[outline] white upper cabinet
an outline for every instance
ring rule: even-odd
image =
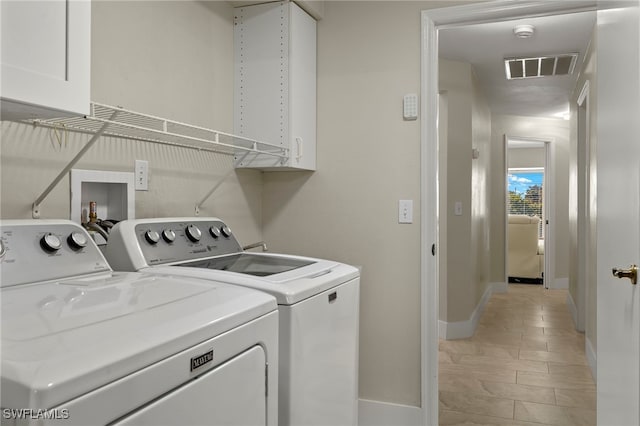
[[[234,97],[234,133],[247,138],[256,139],[275,144],[287,150],[287,159],[283,160],[261,154],[248,154],[236,155],[236,166],[264,169],[295,170],[316,170],[316,21],[293,2],[284,1],[237,8],[235,12],[234,40],[235,68]]]
[[[46,118],[64,115],[83,115],[89,113],[90,95],[90,49],[91,3],[87,0],[69,0],[25,1],[2,0],[0,4],[1,26],[1,79],[0,92],[2,119]]]

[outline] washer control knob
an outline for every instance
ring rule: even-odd
[[[6,249],[4,244],[2,240],[0,238],[0,259],[4,258],[4,257],[6,253]]]
[[[196,225],[188,225],[185,231],[188,238],[190,240],[193,242],[198,242],[201,238],[202,235],[200,230],[199,229]]]
[[[83,233],[79,232],[73,232],[68,236],[67,241],[70,247],[74,250],[79,250],[87,246],[88,241],[86,237]]]
[[[166,229],[162,231],[162,236],[164,240],[168,243],[172,243],[175,241],[176,235],[174,231],[170,229]]]
[[[157,244],[160,240],[160,236],[157,231],[149,230],[144,235],[147,242],[153,245]]]
[[[209,231],[212,237],[216,239],[217,239],[220,237],[221,233],[220,229],[216,226],[211,226],[209,229]]]
[[[226,238],[228,238],[231,236],[232,232],[228,226],[227,225],[223,225],[225,226],[222,226],[221,231],[222,235]]]
[[[55,235],[51,233],[47,233],[41,238],[40,243],[41,247],[46,251],[50,253],[55,252],[61,248],[61,242],[59,238]]]

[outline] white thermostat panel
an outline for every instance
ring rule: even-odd
[[[403,114],[404,120],[416,120],[418,116],[418,94],[406,94],[403,99]]]

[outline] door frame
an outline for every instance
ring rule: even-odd
[[[544,170],[543,193],[543,217],[542,217],[544,229],[544,277],[543,281],[545,289],[555,288],[555,248],[556,244],[555,225],[555,209],[552,208],[555,192],[554,184],[555,180],[555,172],[552,161],[551,148],[554,141],[552,138],[543,138],[514,136],[505,134],[504,139],[505,161],[504,168],[505,178],[508,174],[509,168],[509,153],[508,144],[510,140],[515,140],[536,143],[543,143],[545,159]],[[505,256],[504,260],[505,264],[505,280],[508,286],[508,199],[509,195],[508,182],[506,184],[504,197],[505,209]]]
[[[421,397],[423,424],[438,424],[438,315],[439,303],[437,257],[430,254],[432,244],[438,246],[440,239],[447,237],[438,230],[438,109],[438,69],[439,65],[438,44],[438,30],[448,28],[486,22],[494,22],[532,17],[547,16],[597,10],[597,0],[583,0],[567,2],[544,2],[528,0],[496,0],[481,3],[426,10],[421,13],[421,107],[423,113],[421,119],[421,245],[422,249],[421,268]]]
[[[577,272],[575,325],[578,331],[585,332],[587,312],[589,304],[587,286],[591,278],[590,267],[590,247],[591,243],[590,218],[590,199],[591,195],[590,184],[591,149],[590,136],[590,82],[586,79],[576,103],[577,130],[576,134],[577,162],[577,215],[577,251],[578,257]],[[581,120],[581,110],[584,111],[584,121]],[[585,347],[585,352],[589,353],[589,348]],[[581,131],[585,133],[581,139]],[[581,149],[580,144],[585,144]]]

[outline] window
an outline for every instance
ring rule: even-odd
[[[531,216],[536,215],[541,219],[538,232],[539,238],[543,238],[543,197],[544,169],[540,168],[532,169],[510,169],[508,173],[508,214],[522,214]]]

